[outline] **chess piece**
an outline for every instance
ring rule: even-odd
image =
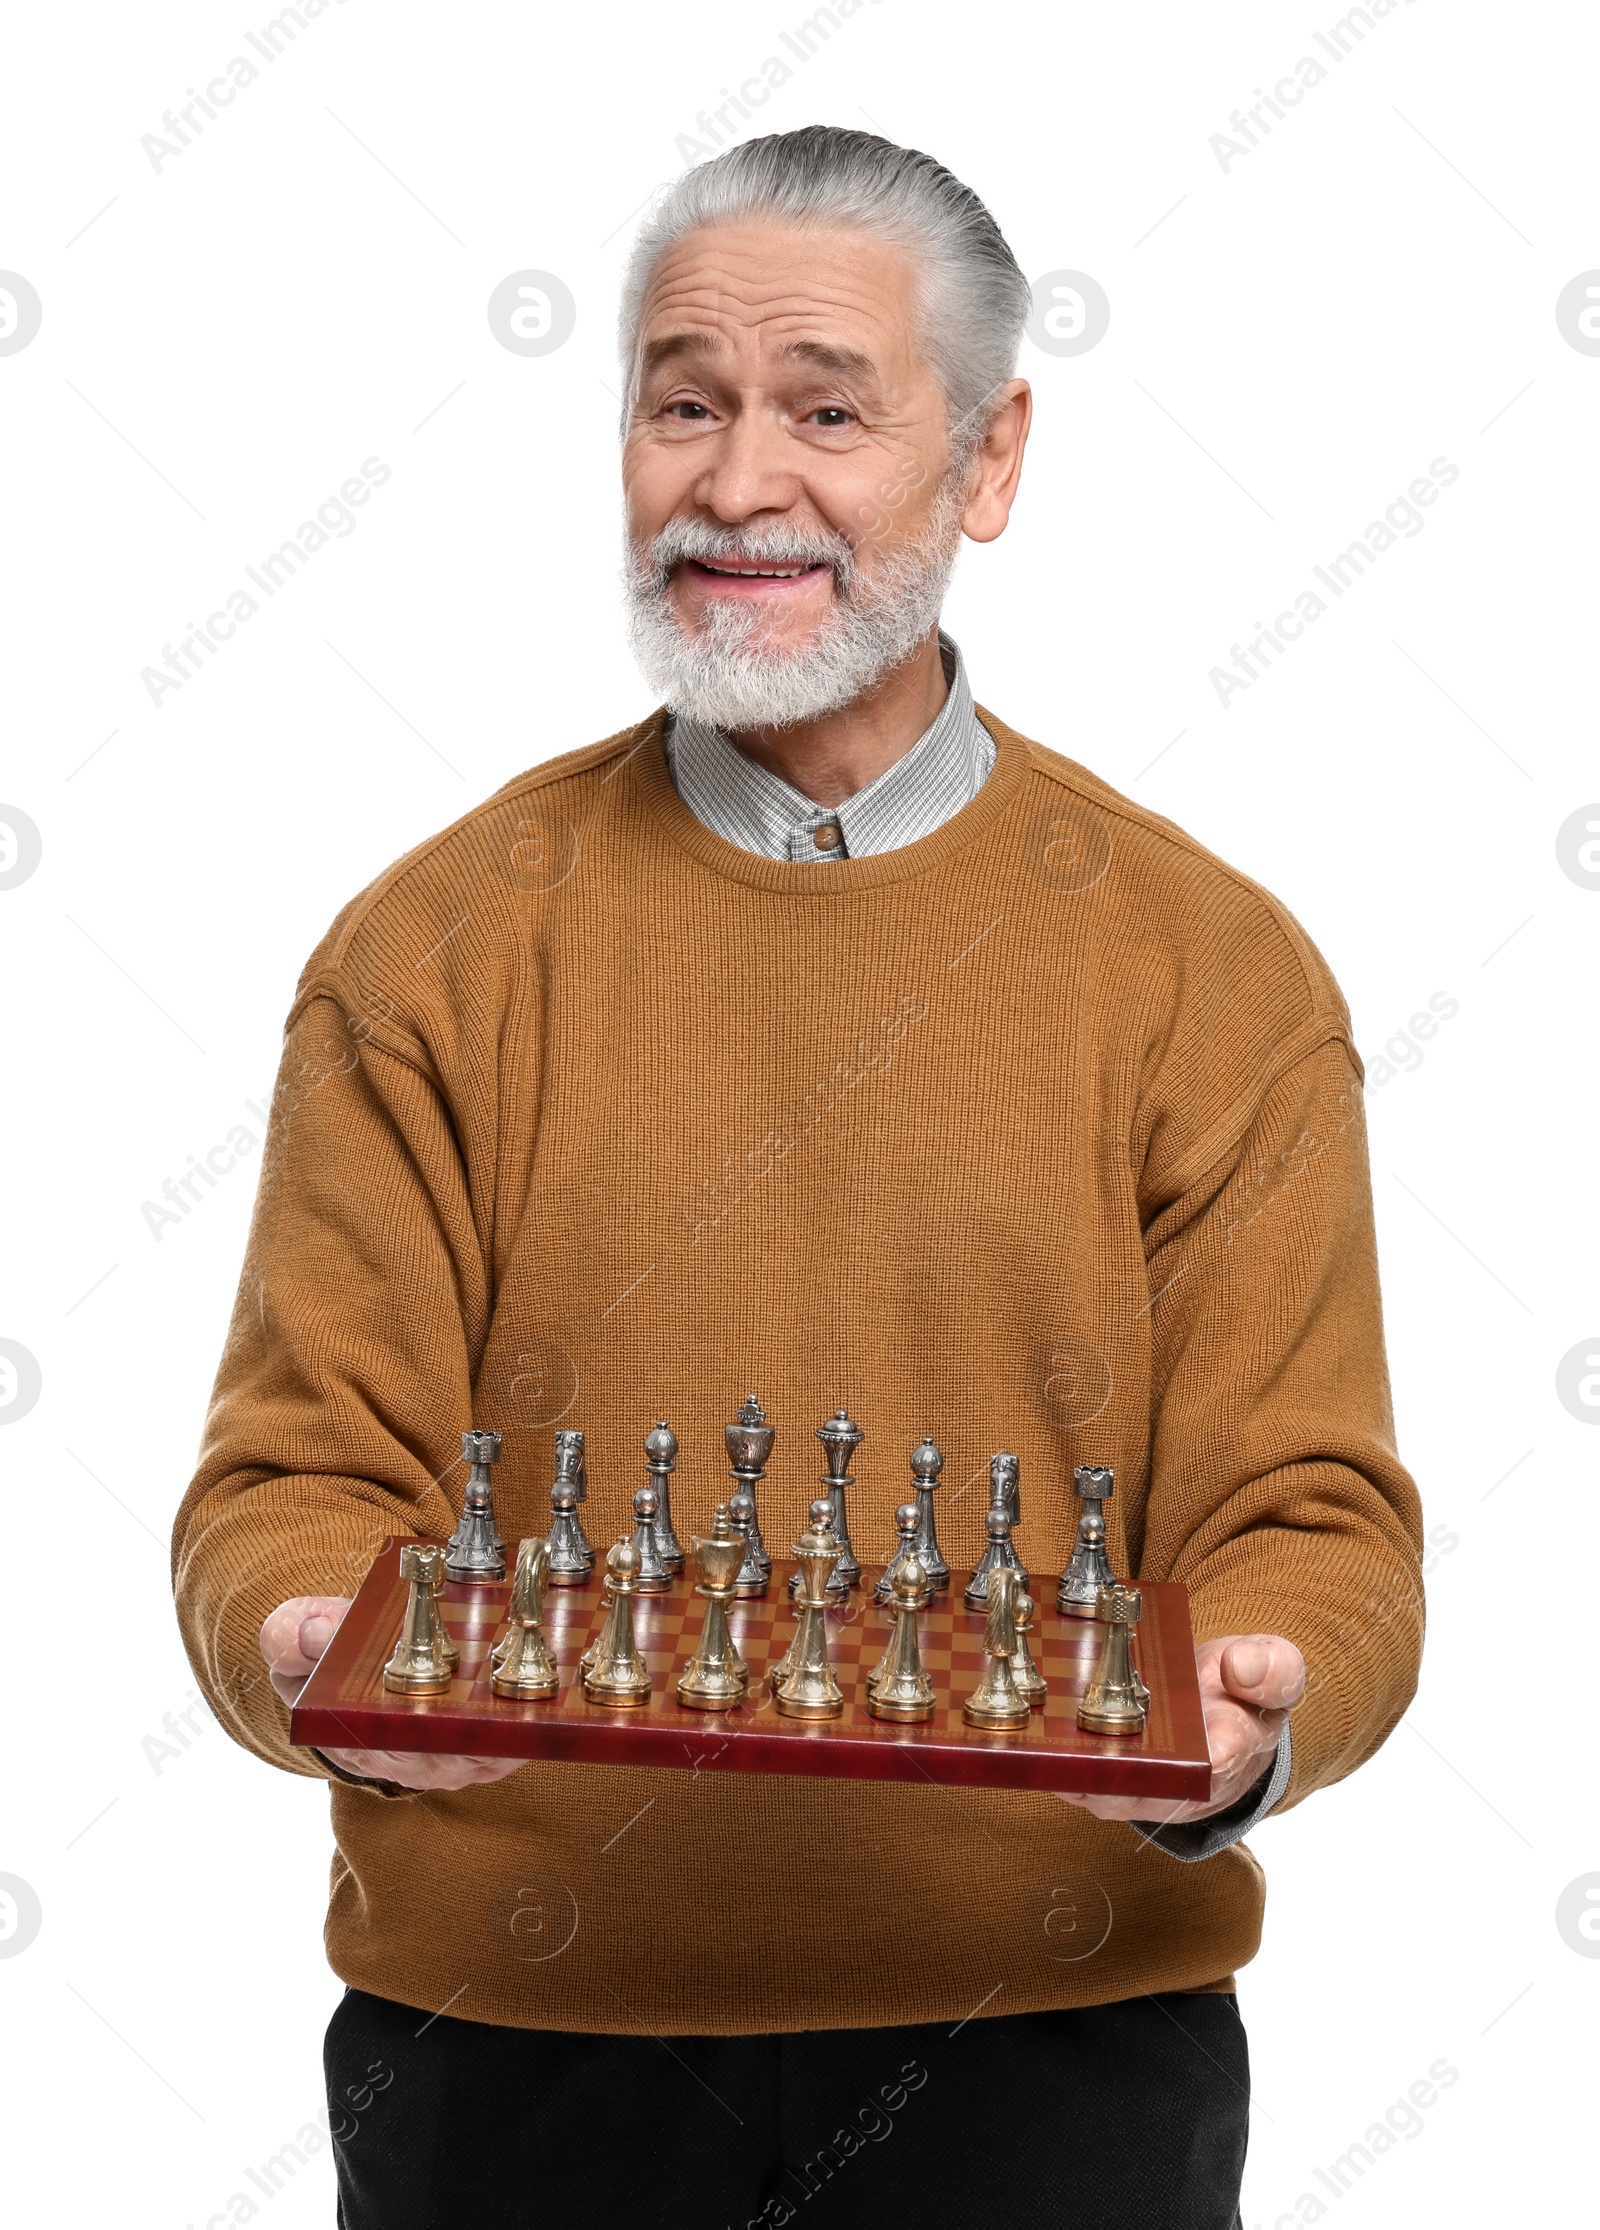
[[[945,1458],[931,1439],[925,1438],[913,1451],[910,1461],[919,1518],[916,1552],[932,1588],[939,1590],[949,1585],[950,1569],[940,1549],[935,1528],[933,1493],[940,1480]]]
[[[1142,1616],[1142,1595],[1138,1588],[1116,1582],[1101,1591],[1096,1613],[1104,1628],[1100,1654],[1093,1675],[1084,1692],[1077,1711],[1077,1726],[1088,1732],[1117,1735],[1139,1734],[1145,1729],[1150,1694],[1133,1666],[1130,1646],[1132,1630]]]
[[[625,1536],[607,1553],[606,1568],[611,1600],[607,1640],[584,1675],[584,1692],[589,1702],[609,1708],[633,1708],[648,1705],[651,1691],[650,1673],[636,1642],[633,1621],[633,1603],[640,1553]]]
[[[424,1553],[430,1564],[433,1601],[432,1620],[435,1645],[454,1670],[460,1663],[460,1649],[450,1636],[442,1615],[442,1596],[445,1583],[445,1551],[436,1544],[427,1544]]]
[[[770,1458],[776,1430],[765,1423],[765,1414],[756,1394],[749,1395],[735,1420],[725,1428],[725,1440],[736,1491],[747,1495],[751,1503],[750,1548],[748,1559],[759,1567],[764,1585],[770,1579],[771,1563],[761,1532],[755,1493]],[[741,1583],[740,1595],[753,1591]]]
[[[708,1604],[698,1644],[677,1684],[678,1701],[689,1709],[728,1710],[745,1700],[750,1676],[728,1626],[727,1607],[734,1599],[734,1584],[744,1552],[744,1541],[732,1528],[727,1505],[718,1506],[710,1537],[693,1536],[691,1542],[697,1579],[695,1591]]]
[[[991,1575],[984,1646],[988,1663],[978,1687],[963,1705],[963,1722],[975,1728],[995,1730],[1021,1729],[1030,1724],[1030,1704],[1017,1688],[1014,1662],[1017,1646],[1015,1621],[1016,1575],[1008,1566],[997,1566]]]
[[[462,1456],[471,1466],[462,1517],[447,1545],[445,1563],[446,1574],[451,1580],[482,1583],[505,1577],[504,1544],[495,1524],[490,1469],[501,1453],[502,1437],[498,1432],[471,1430],[462,1434]]]
[[[610,1571],[605,1569],[601,1577],[602,1613],[600,1625],[579,1658],[580,1677],[586,1677],[599,1656],[609,1651],[615,1627],[615,1601]]]
[[[583,1529],[580,1506],[587,1500],[586,1461],[586,1437],[584,1431],[577,1429],[560,1429],[555,1432],[556,1458],[556,1477],[570,1482],[579,1509],[573,1521],[573,1537],[586,1563],[587,1572],[592,1573],[596,1561],[595,1552]]]
[[[985,1609],[988,1600],[988,1576],[997,1563],[1005,1563],[1018,1573],[1020,1586],[1026,1587],[1027,1575],[1011,1538],[1018,1495],[1018,1468],[1015,1456],[995,1455],[990,1461],[991,1497],[986,1519],[987,1545],[964,1593],[964,1602],[969,1609]]]
[[[831,1529],[831,1498],[820,1498],[811,1504],[809,1526],[792,1549],[803,1574],[804,1588],[797,1602],[797,1631],[784,1662],[781,1684],[775,1675],[773,1686],[774,1702],[779,1715],[812,1720],[838,1717],[843,1711],[844,1697],[829,1660],[826,1620],[827,1584],[841,1551]]]
[[[822,1442],[827,1470],[821,1482],[828,1492],[832,1506],[832,1531],[841,1548],[841,1558],[830,1582],[830,1588],[842,1594],[861,1579],[861,1566],[855,1555],[849,1533],[846,1490],[852,1483],[848,1475],[853,1457],[865,1436],[842,1407],[817,1430],[816,1437]]]
[[[496,1649],[490,1685],[493,1695],[524,1701],[549,1700],[559,1691],[558,1669],[543,1629],[543,1601],[550,1556],[548,1540],[533,1536],[520,1542],[509,1603],[510,1627],[505,1641]]]
[[[1068,1616],[1094,1619],[1101,1590],[1117,1583],[1107,1555],[1103,1505],[1114,1492],[1114,1471],[1108,1466],[1079,1465],[1075,1471],[1075,1487],[1082,1506],[1075,1548],[1059,1582],[1057,1607]]]
[[[917,1614],[932,1596],[919,1560],[913,1552],[899,1562],[889,1609],[895,1629],[867,1684],[869,1714],[880,1719],[912,1723],[928,1720],[937,1708],[934,1688],[921,1664]]]
[[[655,1538],[659,1554],[670,1576],[681,1573],[685,1566],[685,1553],[673,1529],[670,1501],[670,1480],[677,1463],[679,1441],[666,1421],[661,1419],[645,1437],[644,1446],[650,1473],[650,1482],[657,1496],[658,1505],[655,1526]]]
[[[659,1499],[655,1486],[647,1485],[637,1490],[633,1497],[633,1506],[636,1522],[633,1545],[641,1561],[633,1582],[634,1593],[664,1593],[671,1587],[673,1575],[662,1554],[659,1532]]]
[[[572,1476],[559,1472],[550,1492],[552,1520],[547,1539],[550,1550],[548,1578],[550,1585],[558,1587],[577,1586],[587,1581],[593,1570],[594,1553],[584,1534],[577,1513],[577,1496]]]
[[[434,1568],[426,1545],[416,1544],[401,1548],[399,1563],[400,1577],[407,1582],[409,1591],[399,1639],[381,1678],[387,1692],[416,1697],[447,1695],[452,1684],[453,1668],[449,1659],[438,1647],[436,1626],[439,1617],[434,1590]]]
[[[1034,1710],[1042,1709],[1048,1691],[1048,1684],[1034,1663],[1029,1642],[1036,1618],[1036,1605],[1031,1595],[1024,1591],[1015,1594],[1013,1613],[1017,1644],[1013,1659],[1014,1678],[1018,1690]]]
[[[874,1601],[886,1604],[892,1601],[895,1582],[900,1569],[906,1560],[915,1555],[920,1516],[916,1503],[908,1501],[898,1506],[895,1515],[897,1544],[889,1562],[874,1588]],[[933,1592],[919,1558],[919,1570],[923,1572],[921,1585],[925,1602],[931,1602]]]
[[[755,1547],[756,1515],[754,1497],[741,1491],[730,1496],[726,1504],[733,1529],[743,1543],[742,1558],[735,1582],[735,1595],[741,1599],[758,1597],[766,1594],[769,1583],[770,1565],[763,1569]]]

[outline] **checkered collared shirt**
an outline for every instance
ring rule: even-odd
[[[673,717],[666,730],[666,747],[675,788],[697,819],[719,836],[742,849],[776,860],[817,863],[884,853],[915,842],[943,825],[976,795],[995,765],[995,743],[976,716],[959,649],[941,630],[939,646],[949,694],[934,721],[907,753],[864,789],[835,808],[823,808],[742,753],[715,728],[688,717]]]

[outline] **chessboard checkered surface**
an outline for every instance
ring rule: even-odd
[[[939,1699],[934,1718],[915,1726],[876,1720],[867,1711],[864,1684],[890,1637],[889,1617],[870,1597],[877,1567],[828,1616],[830,1655],[846,1701],[842,1717],[821,1723],[787,1719],[777,1713],[764,1677],[786,1650],[795,1625],[787,1587],[793,1561],[776,1558],[767,1596],[733,1604],[728,1618],[753,1679],[745,1704],[730,1712],[694,1711],[678,1704],[675,1684],[698,1640],[706,1605],[685,1575],[665,1594],[635,1597],[635,1629],[654,1684],[648,1707],[616,1711],[585,1699],[576,1664],[604,1612],[598,1577],[581,1587],[548,1590],[545,1629],[563,1680],[558,1697],[538,1704],[497,1698],[489,1687],[489,1653],[504,1629],[509,1583],[445,1585],[441,1611],[462,1656],[449,1694],[423,1699],[387,1694],[381,1675],[399,1634],[406,1600],[396,1537],[382,1547],[346,1617],[291,1713],[291,1741],[302,1746],[428,1751],[645,1765],[1179,1798],[1206,1797],[1210,1775],[1186,1592],[1175,1584],[1145,1584],[1134,1654],[1152,1697],[1141,1736],[1099,1737],[1077,1729],[1076,1706],[1093,1668],[1103,1629],[1055,1610],[1055,1579],[1040,1578],[1032,1654],[1050,1692],[1025,1729],[995,1733],[967,1727],[960,1709],[982,1676],[984,1616],[961,1603],[968,1574],[956,1572],[919,1621],[923,1660]]]

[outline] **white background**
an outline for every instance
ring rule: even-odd
[[[609,732],[648,708],[619,623],[613,299],[634,211],[683,165],[677,142],[810,8],[570,9],[340,0],[158,172],[139,144],[267,19],[228,5],[14,11],[0,165],[0,259],[43,299],[39,337],[0,361],[7,676],[0,794],[43,832],[40,869],[0,898],[6,1096],[0,1332],[38,1358],[43,1395],[0,1436],[12,1580],[4,1687],[11,1709],[0,1862],[42,1901],[38,1940],[0,1964],[7,2168],[19,2220],[200,2227],[245,2190],[275,2227],[332,2220],[327,2150],[270,2201],[244,2179],[317,2110],[321,2029],[339,1991],[320,1954],[328,1800],[236,1751],[202,1712],[172,1757],[146,1742],[193,1699],[167,1596],[165,1536],[188,1474],[242,1254],[254,1157],[156,1238],[141,1208],[265,1099],[296,971],[336,909],[387,862],[529,764]],[[1110,332],[1084,356],[1024,352],[1039,419],[1011,532],[963,560],[948,613],[982,702],[1183,825],[1283,897],[1334,965],[1370,1062],[1436,992],[1460,1007],[1368,1100],[1400,1440],[1434,1528],[1429,1649],[1416,1705],[1373,1764],[1255,1838],[1271,1884],[1265,1949],[1241,1981],[1257,2085],[1244,2223],[1378,2224],[1582,2219],[1578,2129],[1600,1968],[1557,1931],[1557,1896],[1600,1864],[1588,1702],[1598,1435],[1556,1397],[1559,1360],[1600,1330],[1590,1112],[1600,898],[1558,865],[1557,828],[1599,794],[1593,680],[1596,358],[1557,331],[1557,293],[1600,260],[1592,11],[1405,0],[1339,65],[1312,41],[1336,6],[971,7],[875,0],[776,92],[745,132],[833,120],[929,148],[984,195],[1030,276],[1077,268],[1107,290]],[[331,545],[159,709],[139,676],[371,455],[393,474]],[[1222,706],[1207,675],[1440,456],[1460,477],[1266,677]],[[526,266],[558,273],[578,303],[573,338],[539,359],[498,346],[484,312],[495,282]],[[1459,2078],[1340,2198],[1315,2178],[1441,2058]],[[1307,54],[1329,77],[1225,171],[1207,141]]]

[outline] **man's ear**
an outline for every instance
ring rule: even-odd
[[[963,534],[977,542],[993,541],[1005,530],[1017,491],[1032,414],[1031,389],[1027,381],[1016,378],[1006,383],[993,406],[986,431],[970,469],[971,486],[962,522]]]

